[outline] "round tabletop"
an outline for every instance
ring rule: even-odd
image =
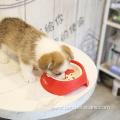
[[[81,63],[84,67],[89,81],[89,87],[83,86],[68,94],[60,96],[52,94],[48,92],[41,86],[40,82],[40,78],[38,75],[38,78],[37,82],[33,83],[26,83],[23,78],[21,74],[19,63],[16,58],[12,54],[11,57],[10,62],[7,64],[0,64],[0,113],[0,117],[11,119],[21,120],[25,120],[30,119],[28,120],[44,119],[53,117],[61,115],[76,109],[88,100],[94,91],[96,83],[97,77],[97,70],[95,65],[93,61],[84,53],[78,49],[69,45],[68,46],[70,47],[74,54],[75,60]],[[37,71],[33,71],[35,75],[39,74],[40,75],[42,74]]]

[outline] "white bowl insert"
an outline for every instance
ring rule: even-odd
[[[69,75],[66,75],[66,79],[60,79],[59,80],[60,76],[56,77],[50,76],[47,74],[48,77],[51,77],[56,80],[62,81],[66,81],[73,80],[79,77],[82,73],[82,69],[77,65],[73,63],[70,63],[68,70],[69,69],[73,69],[74,71],[74,73],[70,73]],[[63,75],[65,75],[64,73]]]

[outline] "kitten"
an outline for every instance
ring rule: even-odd
[[[32,72],[33,68],[34,65],[41,69],[42,71],[54,76],[59,76],[63,74],[68,68],[70,60],[74,58],[73,54],[70,48],[64,45],[62,45],[58,42],[49,38],[46,34],[37,30],[33,27],[29,25],[23,21],[18,18],[4,18],[0,23],[0,63],[1,63],[5,64],[9,62],[9,58],[7,54],[7,52],[9,49],[16,53],[18,55],[20,63],[22,74],[26,82],[35,82],[36,80],[36,76],[34,76]]]

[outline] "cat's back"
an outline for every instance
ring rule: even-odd
[[[4,18],[0,23],[0,30],[3,34],[4,31],[5,33],[12,32],[25,32],[25,29],[32,29],[32,27],[20,19],[18,18]]]
[[[7,45],[10,48],[15,51],[16,50],[18,49],[22,51],[24,49],[28,49],[28,46],[31,50],[31,46],[33,46],[35,41],[39,38],[41,38],[41,36],[46,36],[46,35],[33,27],[22,20],[18,18],[4,18],[4,19],[0,21],[0,44],[2,43]]]
[[[28,36],[30,38],[35,38],[41,36],[41,33],[43,36],[43,33],[42,33],[33,27],[22,20],[18,18],[4,18],[0,23],[0,38],[3,39],[3,42],[7,36],[8,37],[10,38],[11,37],[13,39],[20,39],[20,37],[23,41],[24,37],[26,40]]]

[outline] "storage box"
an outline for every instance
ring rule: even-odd
[[[120,81],[116,79],[115,79],[113,83],[112,94],[116,97],[120,98]]]

